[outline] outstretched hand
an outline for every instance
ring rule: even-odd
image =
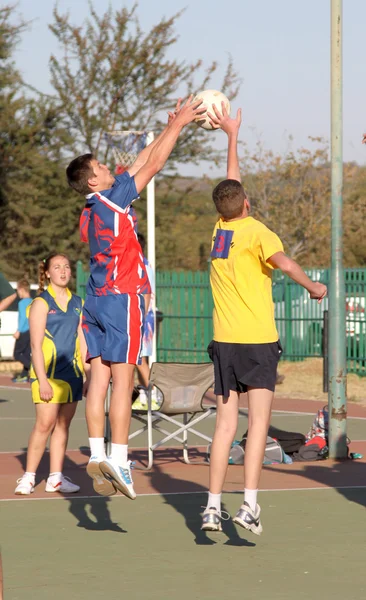
[[[218,110],[214,103],[213,105],[214,115],[207,111],[207,116],[209,117],[211,126],[215,129],[222,129],[226,134],[233,133],[238,133],[241,123],[241,110],[239,107],[235,118],[230,118],[228,113],[224,102],[222,102],[222,115]]]
[[[173,112],[169,111],[168,112],[168,125],[170,125],[172,123],[180,109],[182,101],[182,100],[180,97],[177,102],[176,106]]]
[[[190,95],[182,107],[180,98],[173,113],[168,113],[170,121],[168,121],[169,126],[173,121],[178,122],[183,126],[187,125],[189,123],[195,121],[199,117],[206,112],[206,108],[201,106],[203,101],[200,99],[193,101],[193,95]]]

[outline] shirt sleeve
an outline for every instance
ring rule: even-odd
[[[1,272],[0,275],[0,300],[3,300],[14,294],[16,292]]]
[[[108,199],[119,207],[125,209],[132,204],[135,200],[139,198],[135,183],[134,177],[131,177],[126,170],[122,175],[116,175],[115,182],[110,190],[108,190],[108,193],[103,193]]]
[[[266,228],[260,232],[259,240],[260,244],[260,257],[262,261],[267,265],[265,266],[271,267],[271,265],[267,262],[269,258],[278,252],[283,252],[284,250],[283,245],[279,237],[273,232]]]

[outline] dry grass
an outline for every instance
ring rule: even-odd
[[[284,382],[275,389],[278,396],[287,397],[310,400],[322,400],[326,405],[328,398],[328,394],[323,392],[323,361],[319,358],[313,358],[298,362],[293,362],[281,361],[279,367],[279,373],[285,376]],[[347,379],[347,399],[351,402],[359,402],[366,405],[366,378],[353,374],[348,374]]]

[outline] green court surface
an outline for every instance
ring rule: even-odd
[[[261,538],[236,530],[232,524],[224,523],[225,533],[205,535],[199,531],[198,513],[205,498],[202,494],[140,497],[133,503],[121,497],[110,500],[96,499],[49,500],[8,502],[1,505],[0,523],[2,534],[6,600],[53,599],[101,600],[106,598],[197,600],[246,598],[264,600],[276,599],[281,600],[306,599],[313,596],[336,600],[364,599],[366,591],[365,568],[365,523],[364,490],[348,490],[346,497],[337,490],[316,490],[261,493],[264,531]],[[237,510],[241,495],[227,493],[224,497],[226,509],[232,514]]]
[[[223,522],[224,533],[204,533],[200,531],[202,506],[206,504],[207,466],[185,466],[175,459],[169,463],[169,477],[185,483],[192,493],[173,493],[156,485],[153,493],[140,495],[132,502],[120,495],[110,498],[83,496],[43,498],[36,494],[29,498],[8,497],[0,492],[0,528],[6,600],[95,600],[117,598],[132,600],[230,600],[244,597],[249,600],[307,600],[312,597],[334,600],[358,600],[366,596],[366,517],[366,462],[351,461],[355,475],[352,485],[341,483],[338,488],[318,487],[319,482],[305,474],[316,467],[305,467],[296,490],[292,485],[291,466],[283,465],[282,469],[266,468],[264,480],[281,478],[281,490],[273,490],[273,484],[259,494],[264,533],[259,537],[233,525],[230,520]],[[28,390],[0,389],[0,459],[7,464],[7,457],[24,449],[33,421],[33,410]],[[307,432],[314,415],[275,412],[271,423],[282,429]],[[88,444],[83,413],[84,406],[80,406],[72,426],[69,448],[75,450]],[[242,492],[234,480],[234,492],[223,494],[224,508],[233,516],[242,502]],[[351,440],[364,440],[366,420],[352,417],[347,425]],[[238,436],[246,430],[247,420],[244,414],[239,421]],[[11,471],[0,478],[0,482],[10,477],[12,487],[17,475]],[[232,467],[228,481],[233,486],[232,475],[240,474],[241,467]],[[208,434],[213,432],[214,418],[204,425]],[[165,468],[157,465],[154,470],[157,478]],[[134,441],[133,446],[143,446],[141,437]],[[144,476],[139,473],[139,490]],[[329,471],[335,471],[335,465],[329,464]],[[297,462],[296,472],[303,466]]]

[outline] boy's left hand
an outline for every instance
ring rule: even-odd
[[[238,109],[237,114],[235,118],[230,118],[225,106],[225,102],[222,102],[222,114],[218,111],[217,107],[213,104],[213,108],[215,115],[207,111],[207,115],[210,119],[211,124],[214,129],[222,129],[226,134],[234,133],[238,133],[241,123],[241,108]]]
[[[17,331],[13,334],[13,336],[16,340],[19,339],[20,335],[20,333],[21,332]]]
[[[322,300],[327,294],[327,286],[319,282],[314,282],[312,290],[310,292],[310,298],[313,299],[317,300],[319,304],[320,304]]]

